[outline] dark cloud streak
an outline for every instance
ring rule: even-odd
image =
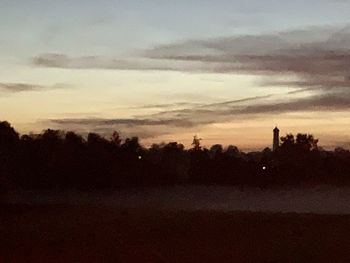
[[[126,130],[137,134],[138,131],[145,136],[150,137],[169,133],[175,129],[180,130],[211,124],[219,123],[232,122],[243,119],[266,118],[272,113],[276,115],[293,112],[336,111],[346,111],[350,110],[350,93],[338,92],[311,96],[306,98],[286,100],[281,102],[270,101],[257,103],[252,106],[242,102],[249,102],[255,99],[251,98],[243,100],[231,101],[219,103],[203,105],[199,107],[195,107],[179,110],[170,110],[138,117],[125,119],[84,118],[68,119],[53,119],[48,121],[63,128],[70,127],[82,127],[94,130],[103,130],[110,131],[114,129],[119,130]],[[262,97],[257,97],[256,100],[262,99]]]
[[[318,86],[322,88],[337,87],[349,87],[350,83],[349,73],[350,65],[350,26],[341,29],[331,28],[314,28],[297,30],[265,35],[253,35],[216,38],[204,40],[190,40],[179,43],[171,43],[167,45],[161,45],[144,51],[143,55],[134,58],[124,59],[106,58],[95,56],[72,57],[62,54],[42,54],[34,57],[32,61],[35,66],[77,69],[108,69],[131,70],[169,70],[190,72],[241,73],[269,77],[271,86],[281,84],[273,82],[274,77],[291,74],[296,76],[299,80],[295,82],[286,82],[286,84],[302,88],[313,86]]]
[[[40,85],[36,84],[18,83],[0,83],[0,92],[5,93],[18,93],[34,91],[44,91],[56,89],[61,88],[66,88],[67,86],[68,85],[61,84],[57,84],[50,86]]]

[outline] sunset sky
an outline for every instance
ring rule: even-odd
[[[8,120],[20,133],[39,132],[46,127],[77,131],[85,134],[90,131],[98,132],[108,136],[114,130],[119,131],[124,137],[138,135],[145,146],[155,142],[179,141],[189,146],[195,133],[202,138],[204,145],[221,144],[234,144],[244,150],[261,149],[272,144],[272,129],[278,124],[282,136],[288,132],[306,132],[314,134],[326,149],[338,146],[350,148],[350,0],[296,0],[292,1],[270,0],[219,0],[213,1],[203,0],[151,1],[75,0],[46,1],[42,0],[0,0],[0,120]]]

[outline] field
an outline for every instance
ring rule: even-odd
[[[169,211],[165,209],[127,208],[113,206],[91,205],[33,205],[5,204],[0,207],[1,214],[0,229],[0,262],[145,262],[350,262],[350,215],[326,215],[282,213],[204,211]]]

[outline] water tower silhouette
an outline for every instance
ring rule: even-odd
[[[273,130],[273,151],[275,151],[279,146],[279,131],[280,131],[277,127],[277,125]]]

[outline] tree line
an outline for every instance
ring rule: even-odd
[[[123,141],[117,132],[113,133],[110,138],[105,138],[96,133],[89,133],[86,138],[74,132],[48,129],[39,134],[27,134],[20,136],[8,122],[0,122],[0,189],[31,189],[54,190],[77,189],[81,190],[100,189],[115,189],[138,186],[152,186],[186,184],[210,184],[263,187],[284,186],[306,186],[318,184],[350,185],[350,151],[342,148],[337,148],[333,151],[326,151],[318,147],[318,140],[308,134],[288,134],[281,138],[281,145],[275,152],[268,148],[258,152],[245,153],[232,145],[225,148],[221,145],[217,144],[207,148],[201,146],[199,138],[194,137],[192,148],[186,150],[183,145],[176,142],[155,144],[148,148],[142,147],[137,137],[128,138]]]

